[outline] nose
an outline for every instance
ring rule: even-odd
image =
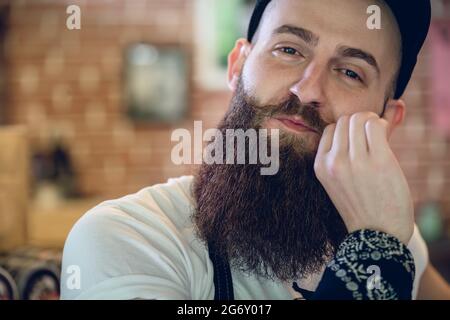
[[[312,105],[319,106],[325,104],[325,87],[326,85],[325,72],[323,67],[317,64],[310,64],[303,72],[300,79],[295,83],[291,86],[290,91],[297,96],[302,103]]]

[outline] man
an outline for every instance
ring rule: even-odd
[[[327,265],[344,239],[363,230],[375,230],[398,240],[414,257],[415,273],[412,298],[450,298],[448,285],[429,264],[425,245],[414,224],[413,204],[406,180],[389,146],[388,138],[404,119],[406,106],[400,98],[407,84],[429,26],[429,1],[416,1],[403,9],[401,1],[337,0],[275,0],[258,2],[250,24],[248,39],[239,39],[229,56],[228,83],[234,94],[228,111],[218,129],[279,129],[280,172],[272,176],[260,175],[261,165],[202,165],[196,177],[183,177],[150,187],[120,199],[105,202],[90,211],[75,225],[66,242],[63,261],[62,298],[171,299],[211,299],[223,296],[222,289],[237,299],[306,299],[322,286],[321,279]],[[381,29],[367,28],[367,8],[375,4],[381,9]],[[347,271],[336,268],[336,273],[351,291],[357,287]],[[71,266],[77,266],[81,272],[80,285],[70,285],[71,275],[64,271]],[[369,254],[376,261],[388,251]],[[359,260],[368,258],[361,254]]]

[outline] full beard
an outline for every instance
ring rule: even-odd
[[[202,165],[194,179],[193,192],[196,203],[193,219],[198,237],[204,241],[213,243],[222,254],[227,255],[232,267],[246,273],[269,279],[286,281],[299,279],[320,271],[334,253],[347,233],[347,229],[334,205],[314,173],[315,151],[307,150],[305,140],[299,135],[280,131],[279,170],[277,174],[270,176],[260,174],[261,164],[228,165],[224,164]],[[295,96],[291,96],[279,105],[261,106],[245,92],[241,80],[228,110],[218,128],[223,132],[227,129],[260,129],[264,121],[276,114],[298,114],[312,127],[321,132],[326,124],[313,106],[302,105]]]

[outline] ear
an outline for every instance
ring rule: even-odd
[[[237,86],[238,80],[240,75],[246,59],[250,52],[251,44],[245,39],[243,38],[236,41],[236,43],[234,47],[228,56],[228,75],[227,80],[230,90],[235,91]]]
[[[387,103],[385,112],[383,117],[388,123],[388,140],[396,128],[403,123],[406,113],[406,106],[404,101],[399,99],[399,100],[390,99]]]

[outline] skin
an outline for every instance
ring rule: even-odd
[[[414,221],[414,207],[407,181],[389,144],[389,139],[396,128],[404,121],[406,104],[401,100],[393,99],[392,82],[399,67],[399,50],[400,36],[396,22],[389,9],[381,2],[376,2],[382,9],[382,30],[369,30],[366,26],[367,14],[365,9],[375,1],[359,0],[300,0],[276,0],[268,5],[256,35],[251,44],[245,39],[239,39],[229,56],[228,83],[233,92],[241,75],[245,89],[258,99],[260,104],[276,104],[291,94],[296,95],[302,102],[316,106],[324,120],[329,123],[322,135],[312,131],[291,133],[299,135],[311,151],[317,151],[314,170],[317,176],[341,215],[349,232],[366,228],[384,231],[395,236],[407,245],[413,233]],[[425,299],[450,298],[450,287],[429,264],[420,283],[419,297]],[[342,54],[344,48],[354,48],[370,54],[376,62],[376,68],[365,60],[354,56],[349,57]],[[275,119],[267,119],[265,127],[290,131]],[[313,33],[313,37],[299,36],[298,27]]]

